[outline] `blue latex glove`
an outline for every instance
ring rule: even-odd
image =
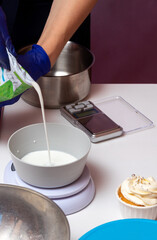
[[[32,47],[32,49],[24,54],[25,55],[17,55],[16,60],[17,58],[18,63],[24,68],[35,81],[40,77],[44,75],[50,71],[51,66],[50,61],[48,56],[41,46],[39,45],[34,44]]]
[[[6,69],[10,70],[10,66],[8,56],[6,50],[6,46],[10,52],[16,57],[16,53],[14,47],[13,47],[11,39],[9,35],[6,21],[6,17],[1,7],[0,8],[0,67],[6,68]],[[21,96],[17,96],[17,97],[11,100],[10,100],[0,103],[0,107],[3,107],[5,105],[12,104],[16,102],[20,97]]]
[[[1,7],[0,8],[0,67],[6,68],[6,69],[10,70],[10,66],[8,56],[6,50],[6,46],[8,49],[12,54],[12,55],[16,57],[16,54],[15,49],[12,43],[11,39],[9,35],[7,26],[6,19],[5,15]]]
[[[48,72],[50,71],[51,66],[50,61],[48,56],[41,46],[37,45],[33,45],[31,50],[26,53],[23,55],[17,55],[16,53],[7,29],[7,25],[5,15],[1,7],[0,8],[0,65],[1,67],[9,69],[10,68],[9,61],[8,56],[7,58],[6,47],[7,47],[10,52],[15,56],[18,62],[29,74],[35,81],[40,77],[44,75]],[[5,105],[9,105],[15,103],[21,97],[19,96],[16,97],[10,100],[0,103],[0,107],[4,106]]]

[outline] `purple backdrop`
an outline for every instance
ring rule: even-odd
[[[96,59],[92,69],[92,82],[95,83],[157,83],[157,0],[151,0],[99,0],[92,12],[91,23],[91,49],[95,55]]]

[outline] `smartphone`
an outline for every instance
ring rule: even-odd
[[[70,104],[65,106],[60,109],[62,116],[63,116],[70,122],[75,126],[79,128],[85,132],[89,137],[92,143],[93,142],[99,142],[113,138],[121,136],[123,134],[123,130],[121,126],[118,125],[104,113],[94,104],[90,101],[83,101],[74,104]]]

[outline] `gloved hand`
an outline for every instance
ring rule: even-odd
[[[16,53],[14,47],[13,47],[11,39],[9,35],[6,21],[6,17],[1,7],[0,8],[0,67],[6,68],[6,69],[10,70],[10,65],[7,52],[6,51],[6,46],[8,49],[12,54],[12,55],[16,57]],[[12,104],[17,101],[18,101],[19,97],[18,96],[13,99],[3,102],[0,103],[0,107],[3,107],[5,105]]]
[[[0,8],[0,67],[6,68],[6,69],[10,70],[10,66],[7,52],[6,51],[6,47],[7,47],[11,54],[16,57],[16,54],[15,49],[12,43],[11,39],[9,35],[6,21],[6,17],[1,7]]]
[[[0,66],[4,68],[10,69],[9,61],[8,56],[6,50],[6,46],[10,52],[15,56],[18,62],[29,74],[35,81],[41,76],[45,75],[46,73],[50,71],[51,66],[49,58],[47,54],[41,46],[37,45],[36,44],[32,46],[32,49],[23,55],[17,55],[8,32],[6,20],[5,15],[1,7],[0,8]],[[6,105],[14,103],[21,97],[19,96],[16,97],[10,100],[0,103],[0,107]]]

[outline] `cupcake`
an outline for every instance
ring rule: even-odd
[[[126,218],[137,218],[156,219],[157,217],[157,181],[152,177],[145,178],[140,176],[136,176],[134,173],[132,176],[123,181],[123,183],[118,188],[116,192],[116,195],[119,201],[120,205],[120,209],[123,217]]]

